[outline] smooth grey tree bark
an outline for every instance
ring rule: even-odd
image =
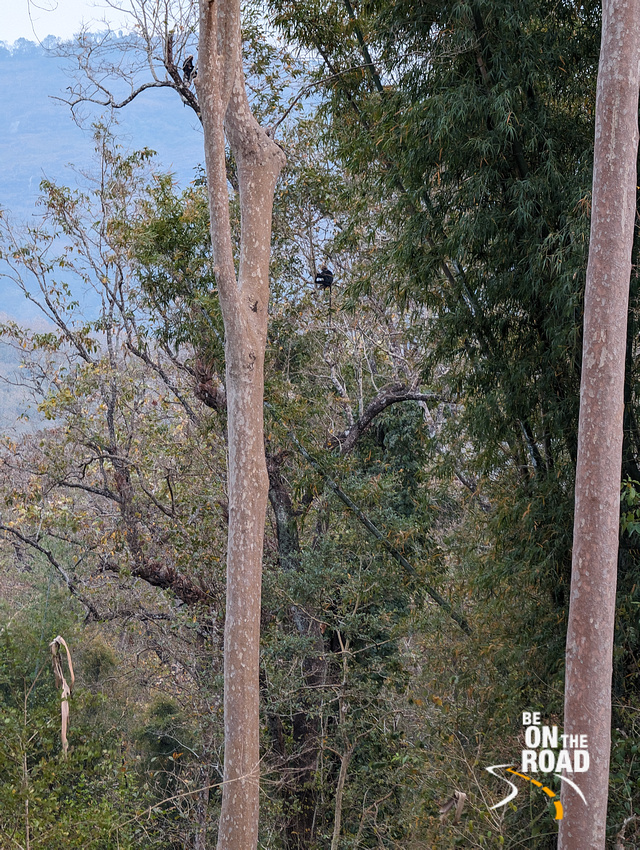
[[[200,17],[197,90],[203,126],[214,263],[225,330],[228,455],[229,522],[227,564],[227,594],[224,651],[224,716],[225,746],[223,800],[218,836],[218,850],[252,850],[257,846],[259,799],[259,644],[263,537],[269,485],[265,459],[263,429],[264,360],[267,331],[272,208],[276,181],[285,161],[284,154],[252,116],[246,93],[242,62],[239,0],[200,0]],[[224,141],[229,144],[237,165],[241,216],[241,243],[237,274],[232,243]]]
[[[564,733],[587,736],[591,767],[586,773],[567,775],[578,783],[586,798],[587,804],[564,782],[562,796],[564,816],[560,822],[559,843],[560,850],[600,850],[605,847],[610,747],[612,658],[615,612],[619,518],[626,330],[632,247],[635,217],[638,134],[638,94],[640,82],[640,3],[636,0],[603,0],[602,37],[597,89],[591,233],[586,285],[572,569],[566,660]]]

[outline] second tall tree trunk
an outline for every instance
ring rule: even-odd
[[[563,783],[564,819],[560,822],[559,845],[560,850],[603,850],[605,844],[610,752],[612,656],[615,613],[620,493],[626,327],[636,200],[638,129],[638,91],[640,83],[640,3],[636,0],[604,0],[601,49],[597,90],[591,232],[585,297],[583,354],[576,482],[573,556],[566,658],[564,733],[587,736],[590,765],[588,772],[568,776],[578,783],[586,798],[586,805],[571,787]]]

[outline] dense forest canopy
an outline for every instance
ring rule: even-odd
[[[511,805],[493,810],[506,786],[485,767],[519,763],[523,711],[540,711],[548,725],[561,725],[577,440],[584,287],[589,241],[595,98],[601,21],[600,4],[522,0],[271,2],[245,9],[245,63],[252,109],[287,156],[275,194],[265,375],[264,441],[270,486],[263,561],[260,675],[262,779],[259,847],[303,850],[350,848],[556,847],[557,828],[550,799],[524,785]],[[22,229],[2,210],[0,249],[4,275],[40,309],[41,325],[2,322],[2,340],[21,359],[20,384],[39,411],[31,429],[2,439],[0,465],[2,549],[0,698],[6,731],[0,746],[0,847],[213,848],[220,811],[223,742],[222,673],[229,485],[225,334],[210,236],[205,174],[183,189],[156,165],[152,150],[130,151],[104,123],[94,126],[95,167],[80,180],[42,182],[39,217]],[[637,843],[640,559],[640,436],[638,412],[636,232],[629,302],[608,837],[613,848]],[[197,23],[187,2],[176,6],[176,31],[167,24],[115,47],[82,38],[63,49],[81,71],[67,97],[77,105],[96,96],[87,80],[145,80],[149,55],[192,111],[196,89],[183,76],[183,62],[194,50]],[[49,666],[48,643],[60,633],[71,647],[78,680],[71,706],[68,757],[61,756],[58,695]],[[226,169],[235,261],[239,262],[240,216],[237,162],[228,151]],[[312,286],[323,262],[335,275],[330,291]],[[84,315],[84,292],[98,308]]]

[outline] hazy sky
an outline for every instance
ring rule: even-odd
[[[0,40],[10,44],[19,38],[25,38],[31,41],[40,41],[48,35],[53,35],[64,38],[69,38],[79,30],[82,22],[89,24],[93,22],[92,29],[101,29],[99,22],[106,17],[116,28],[121,27],[126,19],[124,15],[116,13],[103,2],[88,0],[9,0],[3,4],[2,15],[0,19]]]

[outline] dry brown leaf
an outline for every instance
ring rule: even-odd
[[[52,663],[56,686],[61,689],[61,737],[63,753],[65,758],[68,751],[68,744],[67,735],[69,712],[69,699],[75,680],[71,656],[70,651],[66,642],[61,636],[58,636],[49,644],[52,656]],[[67,662],[69,670],[70,684],[67,681],[64,675],[60,652],[60,646],[63,646],[66,652]]]
[[[439,806],[440,820],[443,821],[447,818],[448,814],[455,806],[455,810],[453,822],[455,823],[459,822],[467,797],[465,793],[459,791],[455,791],[452,797],[447,800],[446,802]]]

